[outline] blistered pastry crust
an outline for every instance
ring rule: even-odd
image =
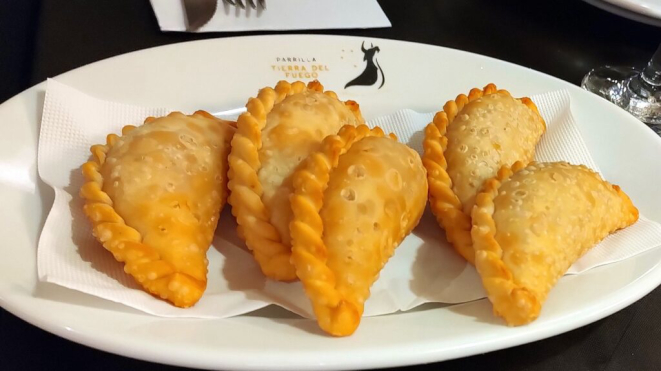
[[[337,95],[331,91],[323,92],[323,86],[317,81],[310,82],[307,86],[301,81],[290,83],[281,80],[274,88],[262,88],[256,98],[251,98],[246,105],[247,111],[238,118],[237,131],[232,141],[232,150],[229,157],[229,185],[230,193],[229,202],[232,206],[232,212],[237,219],[239,235],[243,238],[266,276],[277,280],[286,281],[296,280],[295,267],[290,263],[291,247],[287,242],[288,236],[283,236],[271,219],[272,211],[267,208],[264,201],[264,186],[260,181],[260,170],[262,166],[262,132],[267,124],[267,117],[274,107],[290,96],[307,91],[318,92],[337,100]],[[358,104],[352,101],[348,101],[343,104],[350,110],[358,121],[363,122]],[[289,143],[279,143],[284,147]]]
[[[629,198],[619,187],[604,181],[598,175],[582,165],[576,166],[562,162],[554,163],[531,163],[525,169],[521,162],[516,162],[511,168],[503,167],[495,177],[485,182],[477,198],[472,214],[472,235],[476,257],[475,263],[496,314],[504,318],[509,325],[520,325],[528,323],[537,318],[548,293],[558,280],[577,259],[609,234],[633,224],[638,218],[638,211]]]
[[[531,160],[534,154],[534,147],[545,130],[545,124],[533,102],[528,98],[513,99],[507,90],[498,90],[494,84],[489,84],[482,89],[472,89],[468,95],[461,94],[454,100],[448,101],[425,130],[423,163],[427,170],[430,190],[429,194],[432,211],[436,217],[439,224],[445,229],[447,238],[457,252],[469,262],[474,264],[474,253],[470,233],[471,224],[470,213],[473,201],[472,197],[479,189],[482,179],[487,179],[495,174],[498,168],[503,165],[509,165],[517,160],[527,162]],[[462,163],[455,166],[449,166],[448,151],[448,128],[458,116],[467,121],[472,119],[461,111],[472,102],[477,101],[486,96],[503,97],[507,100],[519,102],[530,109],[538,125],[528,129],[530,138],[526,143],[527,148],[523,151],[522,155],[509,163],[502,164],[501,151],[516,150],[520,149],[501,148],[499,143],[489,143],[493,148],[470,148],[464,143],[450,149],[455,158],[462,161],[462,156],[469,151],[480,151],[471,155],[477,164],[484,163],[484,167],[472,169]],[[464,135],[469,141],[480,135],[490,136],[489,130],[500,129],[496,127],[492,128],[487,124],[480,129],[473,128],[459,131],[458,135]],[[452,172],[463,178],[462,185],[452,181]],[[499,158],[498,163],[490,163],[490,158]],[[461,138],[456,138],[456,144],[461,143]],[[502,110],[500,105],[491,109]],[[491,133],[491,135],[504,135],[501,133]],[[465,129],[467,125],[463,124],[460,128]],[[497,157],[491,154],[497,152]]]
[[[122,129],[122,137],[112,134],[108,135],[105,145],[91,146],[92,160],[81,166],[85,181],[79,194],[85,201],[84,212],[92,223],[94,236],[111,252],[117,261],[125,263],[124,270],[135,278],[147,291],[180,307],[190,307],[198,301],[206,287],[207,260],[206,254],[218,220],[218,215],[227,198],[226,179],[227,163],[225,159],[229,152],[229,143],[233,130],[229,122],[217,119],[205,112],[199,111],[189,117],[175,111],[163,119],[147,118],[142,127],[126,126]],[[163,171],[149,166],[163,166],[176,156],[199,154],[195,151],[203,151],[204,166],[211,167],[203,171],[192,169],[190,179],[197,183],[181,185],[182,179],[163,179],[162,187],[170,187],[171,199],[165,200],[161,195],[168,192],[157,192],[160,198],[153,200],[153,210],[147,205],[150,201],[143,198],[136,200],[134,196],[142,192],[140,179],[123,179],[123,176],[136,175],[158,178]],[[180,148],[171,148],[167,151],[157,149],[159,137],[172,139],[178,135],[183,139],[205,141],[196,147],[179,142]],[[180,185],[184,187],[201,187],[204,191],[212,189],[209,195],[200,195],[205,201],[188,199],[175,189]],[[145,226],[149,221],[158,218],[153,212],[161,212],[163,236],[156,236],[156,226]],[[142,164],[136,163],[132,151],[149,151]],[[220,125],[212,132],[206,132],[203,125],[196,125],[196,121],[212,120],[204,125]],[[126,220],[137,220],[139,225],[127,225]],[[150,171],[140,171],[138,166],[146,166]],[[177,206],[177,210],[170,210],[169,202]],[[156,246],[149,244],[157,242],[168,246]],[[176,130],[169,130],[168,125],[178,126]],[[109,192],[119,198],[114,201]],[[164,220],[175,216],[177,220]],[[117,205],[121,205],[121,210],[117,210]]]
[[[397,142],[393,133],[387,140],[379,127],[369,130],[365,125],[356,127],[346,126],[336,135],[324,139],[322,150],[309,156],[304,165],[294,175],[294,195],[290,198],[294,217],[290,225],[292,241],[292,261],[310,299],[320,327],[333,336],[347,336],[355,331],[360,321],[371,284],[377,279],[378,273],[404,238],[417,224],[424,210],[427,191],[425,172],[417,153]],[[390,159],[387,163],[375,158],[363,157],[364,163],[356,162],[368,145],[383,150],[384,144],[366,142],[372,138],[393,141],[407,150],[397,147],[399,164]],[[348,156],[353,146],[360,149],[351,158],[347,157],[342,176],[334,173],[344,156]],[[374,183],[369,183],[370,172],[384,175],[384,179],[378,179],[382,188]],[[334,188],[334,193],[330,193],[329,182],[342,186],[341,192]],[[349,206],[352,201],[358,202],[362,199],[368,202]],[[400,178],[398,169],[407,171]],[[408,202],[401,202],[400,198],[406,198]],[[345,231],[336,235],[333,231]],[[346,205],[332,204],[337,201]]]

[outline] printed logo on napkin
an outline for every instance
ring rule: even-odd
[[[377,59],[377,55],[380,51],[379,46],[375,46],[371,42],[369,48],[365,48],[365,42],[363,41],[360,50],[364,55],[363,60],[365,63],[364,71],[345,85],[345,89],[354,86],[378,86],[379,90],[385,83],[385,76],[383,70],[379,64]]]
[[[371,42],[367,45],[363,40],[359,48],[347,47],[338,51],[340,61],[336,67],[342,70],[342,75],[346,75],[348,82],[344,85],[344,89],[355,87],[369,87],[377,90],[382,88],[385,83],[385,74],[378,60],[378,55],[381,51],[380,47]],[[318,79],[322,80],[335,66],[331,67],[331,61],[318,54],[297,53],[296,55],[280,55],[273,57],[269,65],[272,72],[276,73],[278,78],[289,80],[301,80],[306,81]],[[363,72],[358,72],[361,67]]]
[[[272,70],[280,73],[280,77],[289,80],[311,80],[323,78],[324,73],[330,71],[329,65],[314,55],[304,56],[306,55],[288,56],[276,56],[270,66]]]

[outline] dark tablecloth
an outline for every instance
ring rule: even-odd
[[[606,64],[643,66],[661,41],[661,29],[639,23],[607,13],[578,0],[565,0],[532,2],[480,0],[394,1],[383,0],[379,2],[394,26],[388,29],[315,31],[306,33],[350,35],[406,40],[454,48],[486,55],[532,68],[575,84],[593,67]],[[74,0],[1,0],[0,5],[0,102],[47,78],[107,57],[155,46],[198,39],[262,33],[206,34],[164,33],[160,31],[149,2],[145,0],[110,0],[96,1]],[[657,289],[638,302],[602,320],[556,337],[509,349],[422,367],[428,369],[462,370],[467,369],[520,370],[661,370],[661,353],[657,350],[661,335],[661,289]],[[0,370],[92,369],[97,370],[125,370],[178,369],[109,354],[64,340],[30,325],[0,308]]]

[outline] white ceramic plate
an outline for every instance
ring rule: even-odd
[[[583,0],[595,6],[612,13],[618,15],[640,22],[656,26],[661,28],[661,0]]]
[[[426,305],[414,311],[364,319],[358,331],[351,337],[338,339],[322,335],[313,321],[301,319],[273,307],[252,314],[224,320],[167,319],[154,317],[123,306],[36,280],[36,247],[40,230],[52,201],[52,192],[37,178],[36,157],[40,117],[45,87],[42,83],[0,105],[0,199],[4,208],[0,216],[0,304],[7,310],[37,326],[68,339],[106,351],[155,362],[205,368],[260,369],[321,369],[385,367],[430,362],[476,354],[530,342],[574,329],[604,317],[636,301],[661,283],[660,249],[578,275],[563,278],[550,295],[540,318],[530,325],[511,329],[492,315],[489,302],[484,300],[453,306]],[[367,119],[406,108],[424,112],[435,110],[461,92],[493,82],[517,95],[530,95],[560,89],[570,90],[573,112],[591,152],[607,179],[624,187],[645,216],[661,223],[661,199],[657,190],[661,180],[661,139],[630,115],[606,101],[558,79],[516,65],[460,51],[411,43],[374,39],[301,35],[219,39],[172,45],[124,55],[89,65],[56,77],[59,81],[101,98],[140,105],[205,109],[213,112],[240,106],[262,86],[274,84],[278,79],[317,78],[343,98],[358,100]],[[380,78],[375,86],[343,87],[364,69],[362,45],[379,47],[378,61],[386,82],[379,90]]]

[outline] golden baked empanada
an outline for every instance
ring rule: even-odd
[[[320,151],[310,155],[303,167],[293,175],[294,195],[290,198],[294,217],[290,227],[292,240],[292,259],[312,305],[320,327],[325,331],[336,336],[351,335],[358,326],[370,288],[395,249],[419,222],[427,201],[427,184],[425,170],[417,153],[396,140],[396,136],[384,137],[381,128],[370,130],[364,125],[356,127],[346,126],[338,134],[326,138]]]
[[[472,235],[475,252],[475,264],[496,314],[504,318],[509,325],[525,324],[537,318],[547,295],[557,281],[577,259],[609,234],[634,223],[638,218],[638,212],[627,195],[617,186],[602,180],[600,176],[584,166],[570,165],[564,162],[552,163],[533,163],[523,169],[523,163],[515,163],[511,170],[505,166],[495,178],[488,180],[477,198],[472,214]]]
[[[427,170],[430,190],[430,200],[431,208],[439,224],[445,229],[447,239],[457,251],[469,262],[474,263],[474,255],[470,234],[470,215],[475,196],[485,180],[495,176],[499,168],[504,165],[511,165],[517,161],[528,162],[532,160],[535,147],[546,127],[533,102],[527,98],[515,99],[505,90],[497,90],[495,85],[489,84],[483,90],[472,89],[468,96],[461,94],[453,101],[448,101],[425,130],[423,163]]]
[[[302,82],[289,83],[281,81],[273,88],[260,89],[257,98],[251,98],[246,105],[248,111],[239,117],[230,155],[229,188],[231,192],[229,201],[239,226],[239,235],[245,240],[265,275],[274,279],[287,281],[296,279],[294,266],[290,263],[291,249],[289,226],[292,214],[289,199],[292,192],[291,176],[296,168],[310,153],[319,149],[322,141],[328,135],[335,134],[344,125],[356,125],[363,122],[358,105],[353,101],[340,102],[335,93],[323,90],[323,86],[317,81],[310,82],[307,86]]]
[[[85,181],[80,194],[85,200],[84,212],[92,222],[94,235],[117,260],[125,263],[124,270],[135,278],[148,292],[167,300],[179,307],[189,307],[195,304],[203,294],[207,281],[207,262],[206,253],[211,243],[220,213],[227,197],[226,178],[230,141],[234,131],[229,122],[217,119],[205,112],[199,111],[190,116],[175,112],[160,118],[148,118],[141,127],[127,126],[122,129],[122,136],[108,135],[106,145],[96,145],[91,148],[93,159],[82,166]]]

